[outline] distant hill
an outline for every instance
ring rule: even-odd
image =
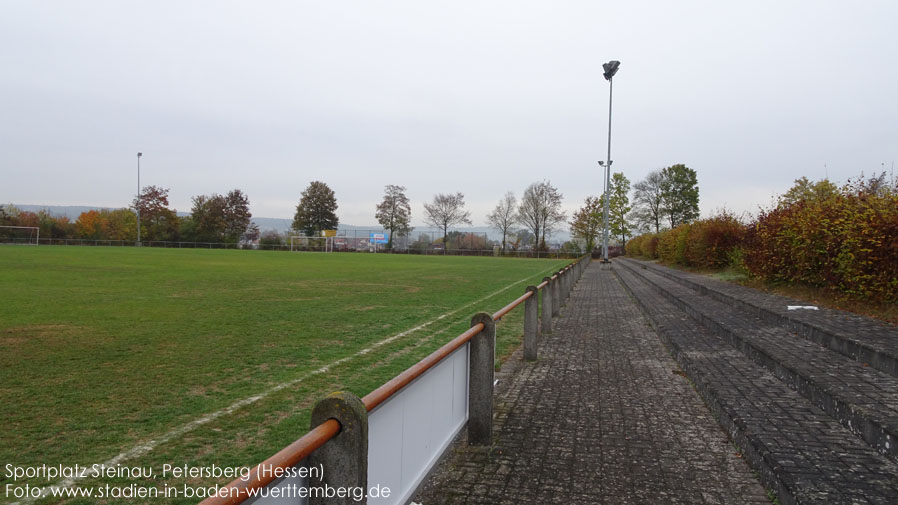
[[[80,214],[91,210],[101,210],[105,207],[87,206],[64,206],[42,205],[12,204],[17,208],[24,211],[37,212],[41,210],[46,210],[53,216],[65,216],[72,220],[77,219]],[[275,230],[282,233],[290,228],[293,219],[259,217],[254,216],[252,220],[258,225],[261,231]],[[366,226],[361,226],[345,224],[340,224],[338,230],[351,236],[355,233],[382,231],[381,227],[375,224]],[[478,227],[466,227],[453,229],[461,232],[486,233],[488,238],[494,240],[500,240],[501,236],[492,228],[482,226]],[[415,227],[411,235],[416,238],[418,233],[437,234],[442,232],[436,228],[430,227]],[[558,243],[570,240],[570,234],[565,230],[555,234],[551,242]],[[189,212],[178,212],[178,216],[188,216]],[[115,210],[112,208],[105,208],[109,210]]]

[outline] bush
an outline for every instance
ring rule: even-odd
[[[898,191],[881,177],[850,182],[841,189],[830,191],[818,191],[782,199],[777,207],[762,212],[755,222],[747,226],[725,211],[713,217],[680,226],[657,235],[646,234],[636,237],[626,244],[631,256],[658,258],[669,264],[717,269],[730,266],[767,281],[799,283],[831,289],[855,298],[888,303],[898,301]]]
[[[680,265],[687,265],[686,258],[686,248],[689,234],[692,224],[684,223],[670,230],[666,230],[660,234],[657,250],[658,257],[665,263]]]
[[[640,256],[644,257],[642,244],[645,240],[645,235],[640,235],[630,239],[625,245],[626,255],[631,256],[640,257]]]
[[[794,282],[835,289],[851,296],[890,302],[898,300],[898,195],[892,190],[877,184],[875,178],[867,182],[849,183],[837,193],[824,198],[808,199],[782,205],[762,214],[748,231],[745,252],[745,265],[752,274],[768,280]]]
[[[731,263],[730,253],[741,244],[744,240],[746,228],[736,217],[724,211],[715,216],[692,223],[687,233],[684,255],[684,260],[686,265],[704,268],[717,269],[728,267]]]
[[[651,258],[659,258],[664,262],[670,264],[715,269],[723,268],[734,264],[733,251],[745,241],[746,227],[733,215],[723,210],[717,215],[710,218],[680,225],[673,229],[664,231],[659,235],[647,234],[634,238],[627,246],[633,248],[633,255]]]
[[[629,256],[640,257],[650,259],[657,259],[657,254],[658,236],[655,234],[644,234],[633,238],[626,243],[626,254]]]

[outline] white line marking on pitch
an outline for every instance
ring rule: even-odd
[[[150,452],[159,445],[178,437],[218,418],[259,401],[274,393],[298,384],[312,376],[327,372],[333,367],[355,358],[366,354],[380,347],[431,325],[455,314],[464,309],[493,297],[527,280],[522,279],[488,295],[437,317],[429,321],[375,343],[370,346],[315,370],[307,373],[298,378],[278,384],[256,395],[239,400],[229,406],[217,411],[207,414],[195,420],[171,430],[156,438],[137,445],[126,451],[119,454],[103,463],[107,467],[119,465],[124,461],[141,456]],[[53,488],[60,489],[68,488],[84,477],[76,476],[41,489],[40,498],[48,496]],[[21,505],[34,502],[39,498],[30,497],[19,501],[9,505]]]

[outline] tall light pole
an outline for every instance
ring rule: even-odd
[[[139,152],[137,154],[137,204],[136,208],[137,212],[137,246],[140,246],[141,240],[140,217],[141,189],[140,191],[140,159],[143,153]]]
[[[621,62],[613,60],[603,64],[604,78],[609,81],[609,118],[607,153],[607,159],[606,164],[599,160],[599,164],[605,168],[605,187],[604,216],[603,239],[603,263],[609,263],[608,253],[610,194],[610,167],[612,163],[611,156],[611,129],[612,105],[613,77],[618,70]]]

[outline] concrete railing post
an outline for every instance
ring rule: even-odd
[[[491,445],[492,441],[493,386],[494,378],[495,346],[495,323],[492,317],[486,313],[478,313],[471,320],[472,327],[480,323],[484,323],[484,329],[470,340],[469,369],[469,386],[468,405],[469,417],[467,426],[468,434],[468,443],[472,445]]]
[[[368,423],[367,410],[359,398],[349,392],[336,392],[318,401],[313,410],[311,417],[311,429],[330,419],[336,419],[341,425],[340,432],[333,438],[310,455],[308,460],[311,467],[322,465],[323,473],[321,482],[309,481],[310,487],[327,487],[348,489],[359,487],[367,490],[368,464]],[[346,505],[361,503],[349,497],[344,498],[315,496],[309,498],[309,505],[339,504]]]
[[[568,270],[567,274],[567,278],[568,298],[569,298],[573,290],[574,280],[574,266],[572,265]]]
[[[563,297],[563,301],[565,305],[566,305],[570,292],[570,269],[566,267],[563,273],[563,277],[562,275],[563,281],[562,285],[564,292]]]
[[[523,340],[525,360],[534,361],[537,359],[537,337],[538,315],[538,295],[536,286],[528,286],[525,291],[533,293],[530,297],[525,300],[524,307],[524,333]]]
[[[573,289],[574,281],[574,270],[575,266],[573,265],[568,269],[567,276],[567,281],[568,299]]]
[[[552,316],[558,316],[560,312],[561,292],[560,286],[561,282],[561,274],[560,272],[556,274],[555,278],[550,285],[552,289],[551,297],[552,303]]]
[[[546,335],[552,332],[552,309],[553,305],[551,293],[552,293],[552,284],[553,282],[550,277],[544,277],[543,281],[547,283],[542,290],[542,294],[540,303],[541,307],[541,327],[540,331],[542,335]]]

